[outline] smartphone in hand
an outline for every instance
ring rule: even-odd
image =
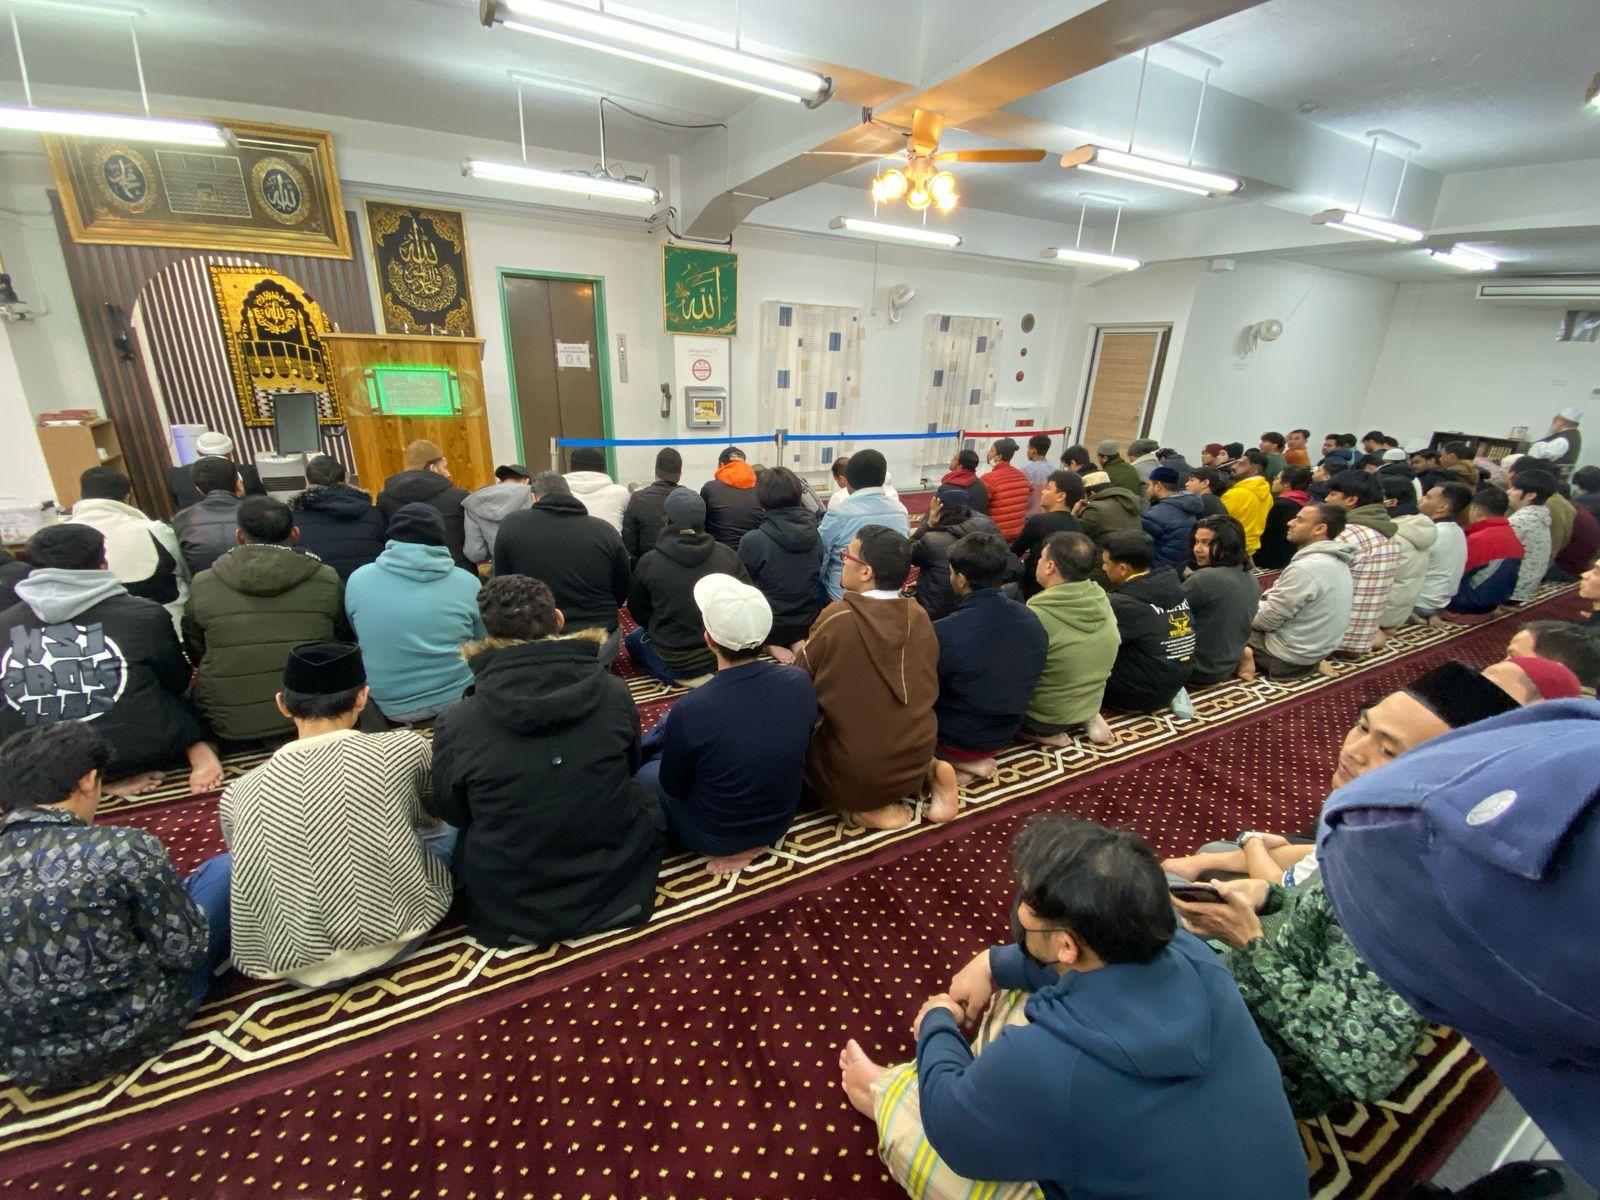
[[[1169,885],[1169,893],[1177,899],[1198,903],[1226,903],[1226,898],[1223,893],[1212,885],[1207,883],[1173,883]]]

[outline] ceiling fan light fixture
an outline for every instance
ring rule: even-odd
[[[962,245],[962,238],[958,235],[938,230],[884,223],[850,217],[839,216],[829,222],[830,229],[841,229],[877,238],[905,241],[945,248],[954,248]]]
[[[469,158],[463,162],[462,172],[465,176],[484,180],[654,205],[661,200],[660,191],[648,185],[583,174],[570,174],[560,171]]]
[[[956,182],[955,176],[950,171],[939,171],[929,180],[927,185],[928,189],[937,200],[955,194]]]
[[[678,34],[659,27],[614,16],[596,9],[550,0],[480,0],[480,19],[484,25],[502,24],[507,28],[656,66],[814,108],[826,101],[832,94],[833,80],[820,74],[761,57],[706,39]]]
[[[1500,265],[1499,260],[1483,251],[1460,245],[1455,245],[1446,250],[1433,249],[1429,251],[1430,256],[1436,261],[1461,270],[1472,271],[1494,271]]]
[[[890,201],[898,200],[904,196],[908,189],[908,183],[904,172],[898,169],[891,169],[880,177],[883,181],[885,198]]]
[[[906,194],[905,201],[907,207],[913,211],[922,211],[927,209],[933,201],[933,197],[930,191],[925,185],[919,183],[912,186]]]
[[[1095,252],[1069,247],[1051,247],[1043,251],[1041,257],[1085,265],[1132,271],[1141,267],[1143,262],[1135,258]]]
[[[1393,243],[1421,241],[1426,235],[1424,231],[1395,221],[1378,218],[1356,212],[1335,208],[1320,212],[1311,218],[1313,223],[1343,230],[1378,240]]]
[[[955,209],[959,201],[959,195],[953,191],[943,195],[934,196],[934,204],[940,213],[947,214]]]
[[[1235,193],[1242,187],[1242,180],[1216,172],[1207,171],[1134,153],[1090,144],[1082,146],[1062,157],[1061,164],[1065,168],[1099,166],[1101,174],[1116,174],[1120,177],[1167,188],[1215,197]]]

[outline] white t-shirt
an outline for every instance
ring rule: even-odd
[[[1434,521],[1438,536],[1430,550],[1427,571],[1415,608],[1431,611],[1443,608],[1457,593],[1465,570],[1467,551],[1465,532],[1455,520]]]

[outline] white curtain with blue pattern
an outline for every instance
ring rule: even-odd
[[[982,430],[995,429],[1000,416],[996,401],[1001,323],[999,318],[929,314],[924,322],[920,418],[923,428],[930,433],[971,429]],[[974,443],[932,438],[923,443],[922,466],[944,470],[954,450]]]
[[[767,301],[762,304],[758,398],[759,424],[762,429],[785,428],[791,434],[836,434],[852,431],[858,413],[861,343],[864,334],[860,308]],[[826,470],[840,453],[848,453],[848,443],[842,439],[825,442],[789,442],[781,464],[803,474]]]

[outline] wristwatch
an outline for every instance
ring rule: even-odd
[[[1239,834],[1235,841],[1236,845],[1242,850],[1248,842],[1252,840],[1261,840],[1265,837],[1261,832],[1255,831],[1246,831]]]

